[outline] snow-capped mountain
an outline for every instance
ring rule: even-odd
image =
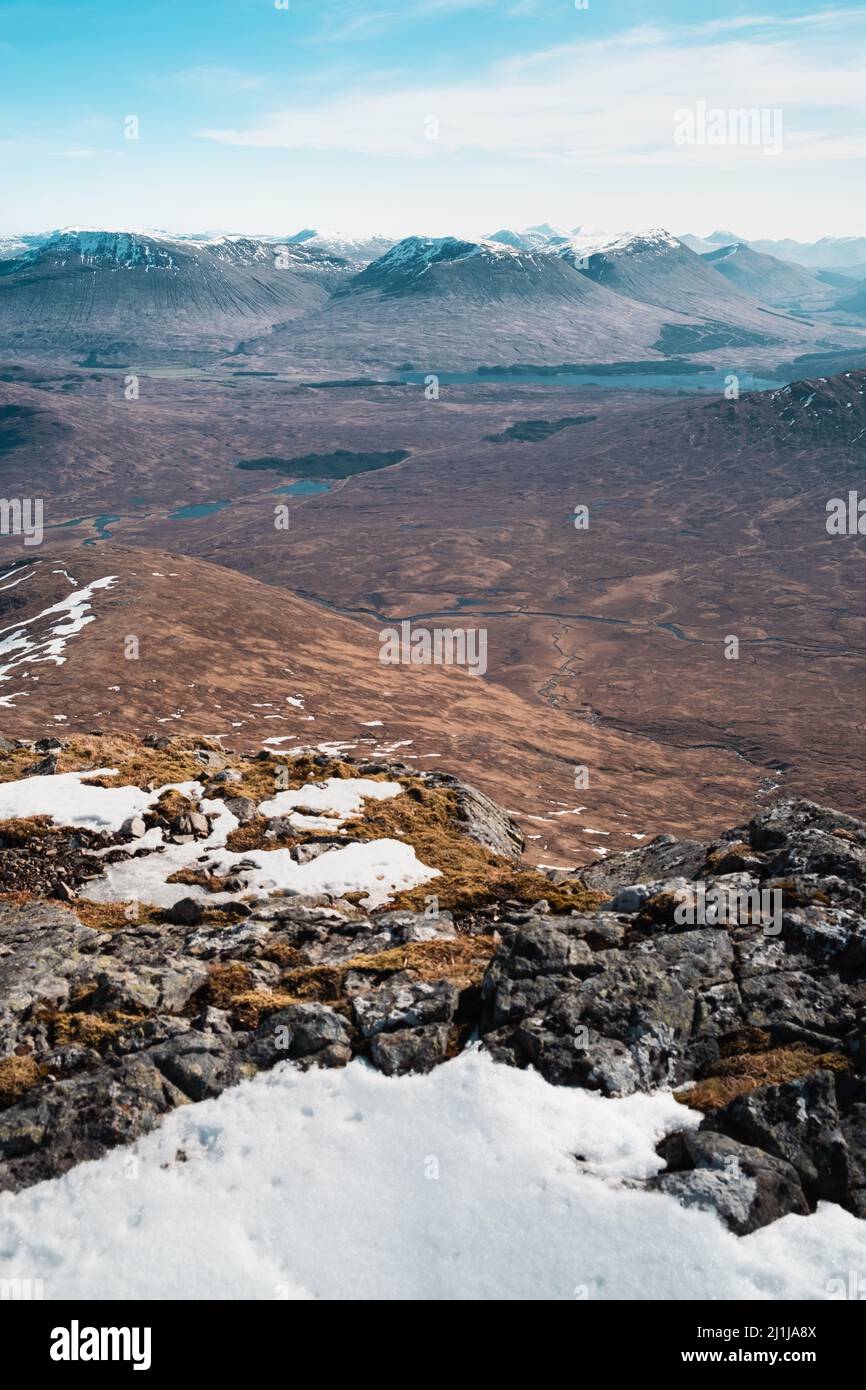
[[[248,237],[221,235],[209,240],[175,239],[161,233],[69,227],[52,234],[13,259],[0,261],[0,330],[7,346],[22,344],[38,349],[56,344],[97,352],[107,341],[122,356],[146,344],[171,351],[192,343],[230,350],[242,336],[265,331],[273,324],[316,309],[351,268],[345,261],[318,248],[268,243]]]
[[[826,237],[813,242],[801,242],[787,238],[778,240],[757,238],[746,238],[729,231],[717,230],[704,237],[686,233],[679,238],[686,246],[700,254],[706,254],[721,247],[737,244],[744,245],[759,253],[818,270],[853,271],[855,276],[862,271],[866,275],[866,236]]]
[[[553,226],[549,223],[540,223],[517,232],[505,227],[491,234],[485,239],[519,249],[555,251],[568,248],[579,249],[599,246],[614,240],[614,234],[580,225],[568,230]]]
[[[695,253],[664,228],[657,227],[623,235],[606,245],[578,256],[570,247],[558,253],[576,266],[581,273],[603,286],[629,298],[704,320],[766,332],[769,327],[755,301],[732,285],[702,256]]]
[[[288,237],[287,241],[290,246],[302,246],[307,249],[317,249],[329,254],[336,255],[356,266],[363,266],[386,253],[395,243],[395,239],[381,234],[354,237],[345,235],[335,231],[305,228]]]
[[[507,274],[514,269],[525,274],[530,268],[543,271],[545,265],[552,265],[552,258],[535,254],[494,240],[471,241],[453,237],[432,238],[413,236],[403,239],[353,278],[350,289],[376,289],[385,294],[396,295],[418,292],[446,291],[455,288],[458,278],[463,284],[473,280],[477,286],[487,273]]]

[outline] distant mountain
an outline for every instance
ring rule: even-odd
[[[614,239],[612,235],[598,230],[578,226],[568,231],[554,227],[547,222],[526,228],[519,232],[505,228],[491,234],[484,239],[524,250],[548,250],[553,251],[570,247],[574,249],[601,245]]]
[[[69,229],[54,234],[13,259],[0,262],[0,347],[34,349],[58,348],[112,355],[123,360],[150,346],[184,352],[191,347],[227,350],[245,335],[262,332],[273,324],[310,312],[326,300],[330,290],[350,269],[346,262],[317,248],[275,245],[237,235],[197,241],[125,231]]]
[[[848,237],[825,237],[813,243],[800,243],[788,240],[776,242],[764,240],[754,240],[749,243],[753,249],[810,267],[831,270],[860,265],[866,262],[866,237],[852,236]]]
[[[394,245],[394,239],[381,235],[372,235],[368,237],[348,237],[337,232],[321,231],[305,228],[287,238],[287,244],[294,246],[302,246],[309,250],[316,249],[344,258],[353,265],[364,265],[384,254]]]
[[[14,259],[24,253],[28,250],[28,246],[21,238],[13,236],[11,237],[0,238],[0,261]]]
[[[561,255],[575,264],[581,273],[598,284],[629,298],[701,320],[747,328],[765,333],[769,342],[780,326],[768,320],[752,299],[727,281],[704,257],[695,253],[664,229],[655,228],[622,237],[597,250],[582,256],[566,249]]]
[[[465,300],[483,301],[548,297],[563,299],[585,299],[585,289],[578,275],[559,257],[520,249],[494,241],[471,242],[452,237],[434,238],[410,237],[405,239],[354,277],[337,293],[345,295],[374,290],[387,297],[417,295],[455,296]]]
[[[703,238],[686,233],[678,239],[691,249],[702,255],[719,247],[737,244],[746,245],[756,252],[814,269],[845,270],[854,267],[863,269],[866,276],[866,237],[825,237],[815,242],[805,243],[790,239],[750,239],[725,231],[716,231]]]
[[[851,314],[862,318],[866,313],[866,281],[860,284],[852,287],[850,292],[843,292],[840,297],[836,299],[834,307],[837,311]]]
[[[245,344],[253,357],[284,362],[287,370],[301,362],[308,373],[318,362],[323,375],[391,372],[408,364],[430,370],[473,370],[479,366],[645,360],[661,355],[656,345],[668,323],[686,326],[686,320],[648,305],[626,300],[583,275],[563,256],[541,251],[528,251],[491,240],[476,242],[453,237],[407,237],[367,267],[338,286],[328,303],[309,317],[282,325],[265,339]]]
[[[756,251],[745,243],[740,242],[710,251],[702,258],[734,286],[755,299],[774,306],[792,309],[812,309],[827,307],[835,298],[835,291],[815,274],[802,267]]]

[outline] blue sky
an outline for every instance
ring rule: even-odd
[[[290,0],[286,10],[279,0],[15,0],[0,2],[0,235],[72,224],[285,233],[305,226],[396,235],[414,231],[468,235],[541,221],[611,231],[652,225],[704,233],[720,226],[749,237],[789,235],[801,239],[866,232],[866,6],[808,6],[786,0],[722,5],[690,0],[593,0],[582,10],[571,0]],[[754,106],[783,113],[782,152],[769,156],[759,144],[675,143],[676,112],[697,111],[700,102],[721,110]],[[139,139],[125,139],[124,120],[138,117]]]

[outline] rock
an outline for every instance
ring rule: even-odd
[[[249,1057],[259,1067],[268,1068],[280,1061],[290,1059],[323,1066],[341,1066],[351,1059],[350,1030],[347,1021],[331,1007],[317,1003],[304,1003],[290,1006],[269,1015],[259,1026],[248,1050]]]
[[[36,763],[25,768],[22,775],[26,777],[31,776],[50,776],[56,774],[58,765],[58,758],[56,754],[49,754],[48,756]]]
[[[145,821],[141,815],[136,814],[127,818],[123,823],[120,829],[120,835],[125,838],[134,839],[140,838],[145,835],[147,828]]]
[[[812,1207],[821,1199],[846,1205],[851,1183],[851,1169],[847,1147],[841,1128],[833,1073],[821,1070],[783,1085],[761,1087],[737,1098],[705,1119],[701,1128],[723,1134],[785,1160],[795,1169],[806,1197]]]
[[[459,997],[458,989],[446,979],[433,982],[413,981],[386,984],[356,997],[353,1002],[353,1011],[356,1022],[364,1037],[370,1038],[379,1033],[415,1028],[434,1023],[450,1023],[456,1013]]]
[[[441,1023],[418,1028],[401,1029],[393,1032],[379,1032],[373,1038],[370,1045],[370,1059],[379,1070],[390,1076],[428,1072],[446,1059],[449,1043],[449,1029],[447,1024]]]
[[[332,848],[332,844],[324,844],[312,842],[295,845],[290,851],[290,857],[300,865],[307,864]]]
[[[690,880],[700,877],[707,851],[705,846],[696,841],[676,841],[670,836],[662,835],[636,849],[611,855],[580,870],[580,878],[590,887],[613,893],[620,888],[675,877],[684,877]]]
[[[219,785],[223,785],[239,783],[243,781],[242,775],[234,769],[226,768],[214,774],[210,779],[213,784]]]
[[[554,931],[541,924],[505,934],[483,980],[481,1030],[487,1046],[498,1058],[536,1067],[553,1084],[585,1085],[613,1096],[690,1079],[696,1064],[693,1048],[702,1037],[730,1027],[729,1009],[736,1006],[737,996],[733,981],[733,950],[727,934],[711,928],[658,937],[629,951],[613,949],[592,954],[583,938],[560,917]]]
[[[186,897],[175,902],[167,912],[169,921],[181,925],[196,925],[201,922],[204,915],[204,909],[201,903],[190,897]]]
[[[806,1215],[810,1209],[796,1172],[791,1164],[758,1148],[740,1143],[724,1135],[710,1132],[680,1131],[668,1136],[659,1144],[657,1151],[667,1162],[668,1168],[649,1182],[649,1187],[675,1197],[685,1206],[714,1210],[735,1234],[745,1235],[791,1213]]]
[[[189,814],[188,819],[192,832],[197,838],[207,838],[210,834],[210,823],[207,817],[202,812],[194,811]]]
[[[866,822],[806,800],[796,800],[783,800],[775,803],[755,816],[747,828],[747,836],[752,848],[765,851],[782,849],[792,836],[803,831],[820,831],[831,834],[835,831],[842,830],[854,836],[855,842],[866,847]]]
[[[61,1174],[80,1162],[99,1157],[118,1143],[129,1143],[154,1127],[164,1114],[186,1102],[186,1096],[143,1055],[125,1059],[116,1067],[38,1088],[16,1105],[0,1114],[0,1191],[11,1190]]]
[[[514,820],[490,798],[475,788],[450,775],[433,773],[428,775],[428,785],[435,787],[447,787],[456,793],[457,817],[460,828],[473,839],[500,855],[509,859],[516,860],[520,858],[526,845],[522,833]]]
[[[259,813],[256,803],[247,797],[233,797],[225,799],[224,803],[227,810],[242,824],[257,818]]]
[[[225,766],[225,757],[221,754],[213,750],[199,748],[194,751],[194,757],[206,767],[220,772]]]
[[[230,1034],[221,1036],[214,1033],[203,1034],[194,1030],[149,1051],[147,1057],[177,1089],[190,1100],[195,1101],[219,1095],[226,1087],[236,1083],[242,1076],[243,1070]]]
[[[620,914],[633,914],[639,912],[644,903],[652,894],[653,890],[650,886],[643,884],[637,884],[619,890],[608,907],[609,911]]]

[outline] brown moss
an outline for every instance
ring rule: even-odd
[[[42,1081],[42,1074],[36,1061],[31,1056],[14,1056],[0,1059],[0,1108],[5,1108],[14,1104]]]
[[[138,923],[152,923],[159,920],[160,909],[151,904],[141,903],[133,904],[121,901],[111,902],[93,902],[79,897],[73,905],[74,914],[82,924],[97,931],[108,932],[131,927]]]
[[[195,811],[197,802],[174,788],[161,793],[152,811],[170,822],[179,816],[188,815]]]
[[[267,947],[262,953],[262,959],[276,964],[283,968],[299,966],[302,962],[302,956],[298,949],[283,942],[277,942]]]
[[[147,747],[135,738],[112,735],[74,737],[59,755],[58,771],[63,772],[109,767],[116,769],[116,776],[94,779],[97,783],[107,786],[122,786],[157,787],[169,783],[200,780],[207,771],[194,753],[195,748],[209,747],[216,752],[217,746],[213,739],[173,738],[169,749],[156,749]]]
[[[840,1071],[849,1069],[849,1060],[842,1055],[834,1052],[821,1053],[803,1045],[797,1044],[758,1052],[746,1052],[723,1058],[712,1066],[710,1075],[690,1089],[676,1094],[676,1099],[687,1106],[706,1112],[726,1105],[735,1098],[764,1086],[777,1085],[794,1080],[820,1069]]]
[[[265,839],[265,832],[268,820],[264,817],[257,817],[234,828],[226,837],[226,848],[234,852],[243,853],[254,850],[290,846],[296,842],[295,836],[285,839]]]
[[[294,759],[273,755],[267,759],[253,758],[233,759],[231,766],[241,775],[241,781],[226,784],[220,788],[220,794],[226,798],[245,796],[256,802],[271,798],[281,790],[294,789],[330,778],[350,778],[358,776],[357,769],[339,759],[332,759],[322,765],[315,763],[313,755],[302,755]],[[376,774],[379,781],[385,775]]]

